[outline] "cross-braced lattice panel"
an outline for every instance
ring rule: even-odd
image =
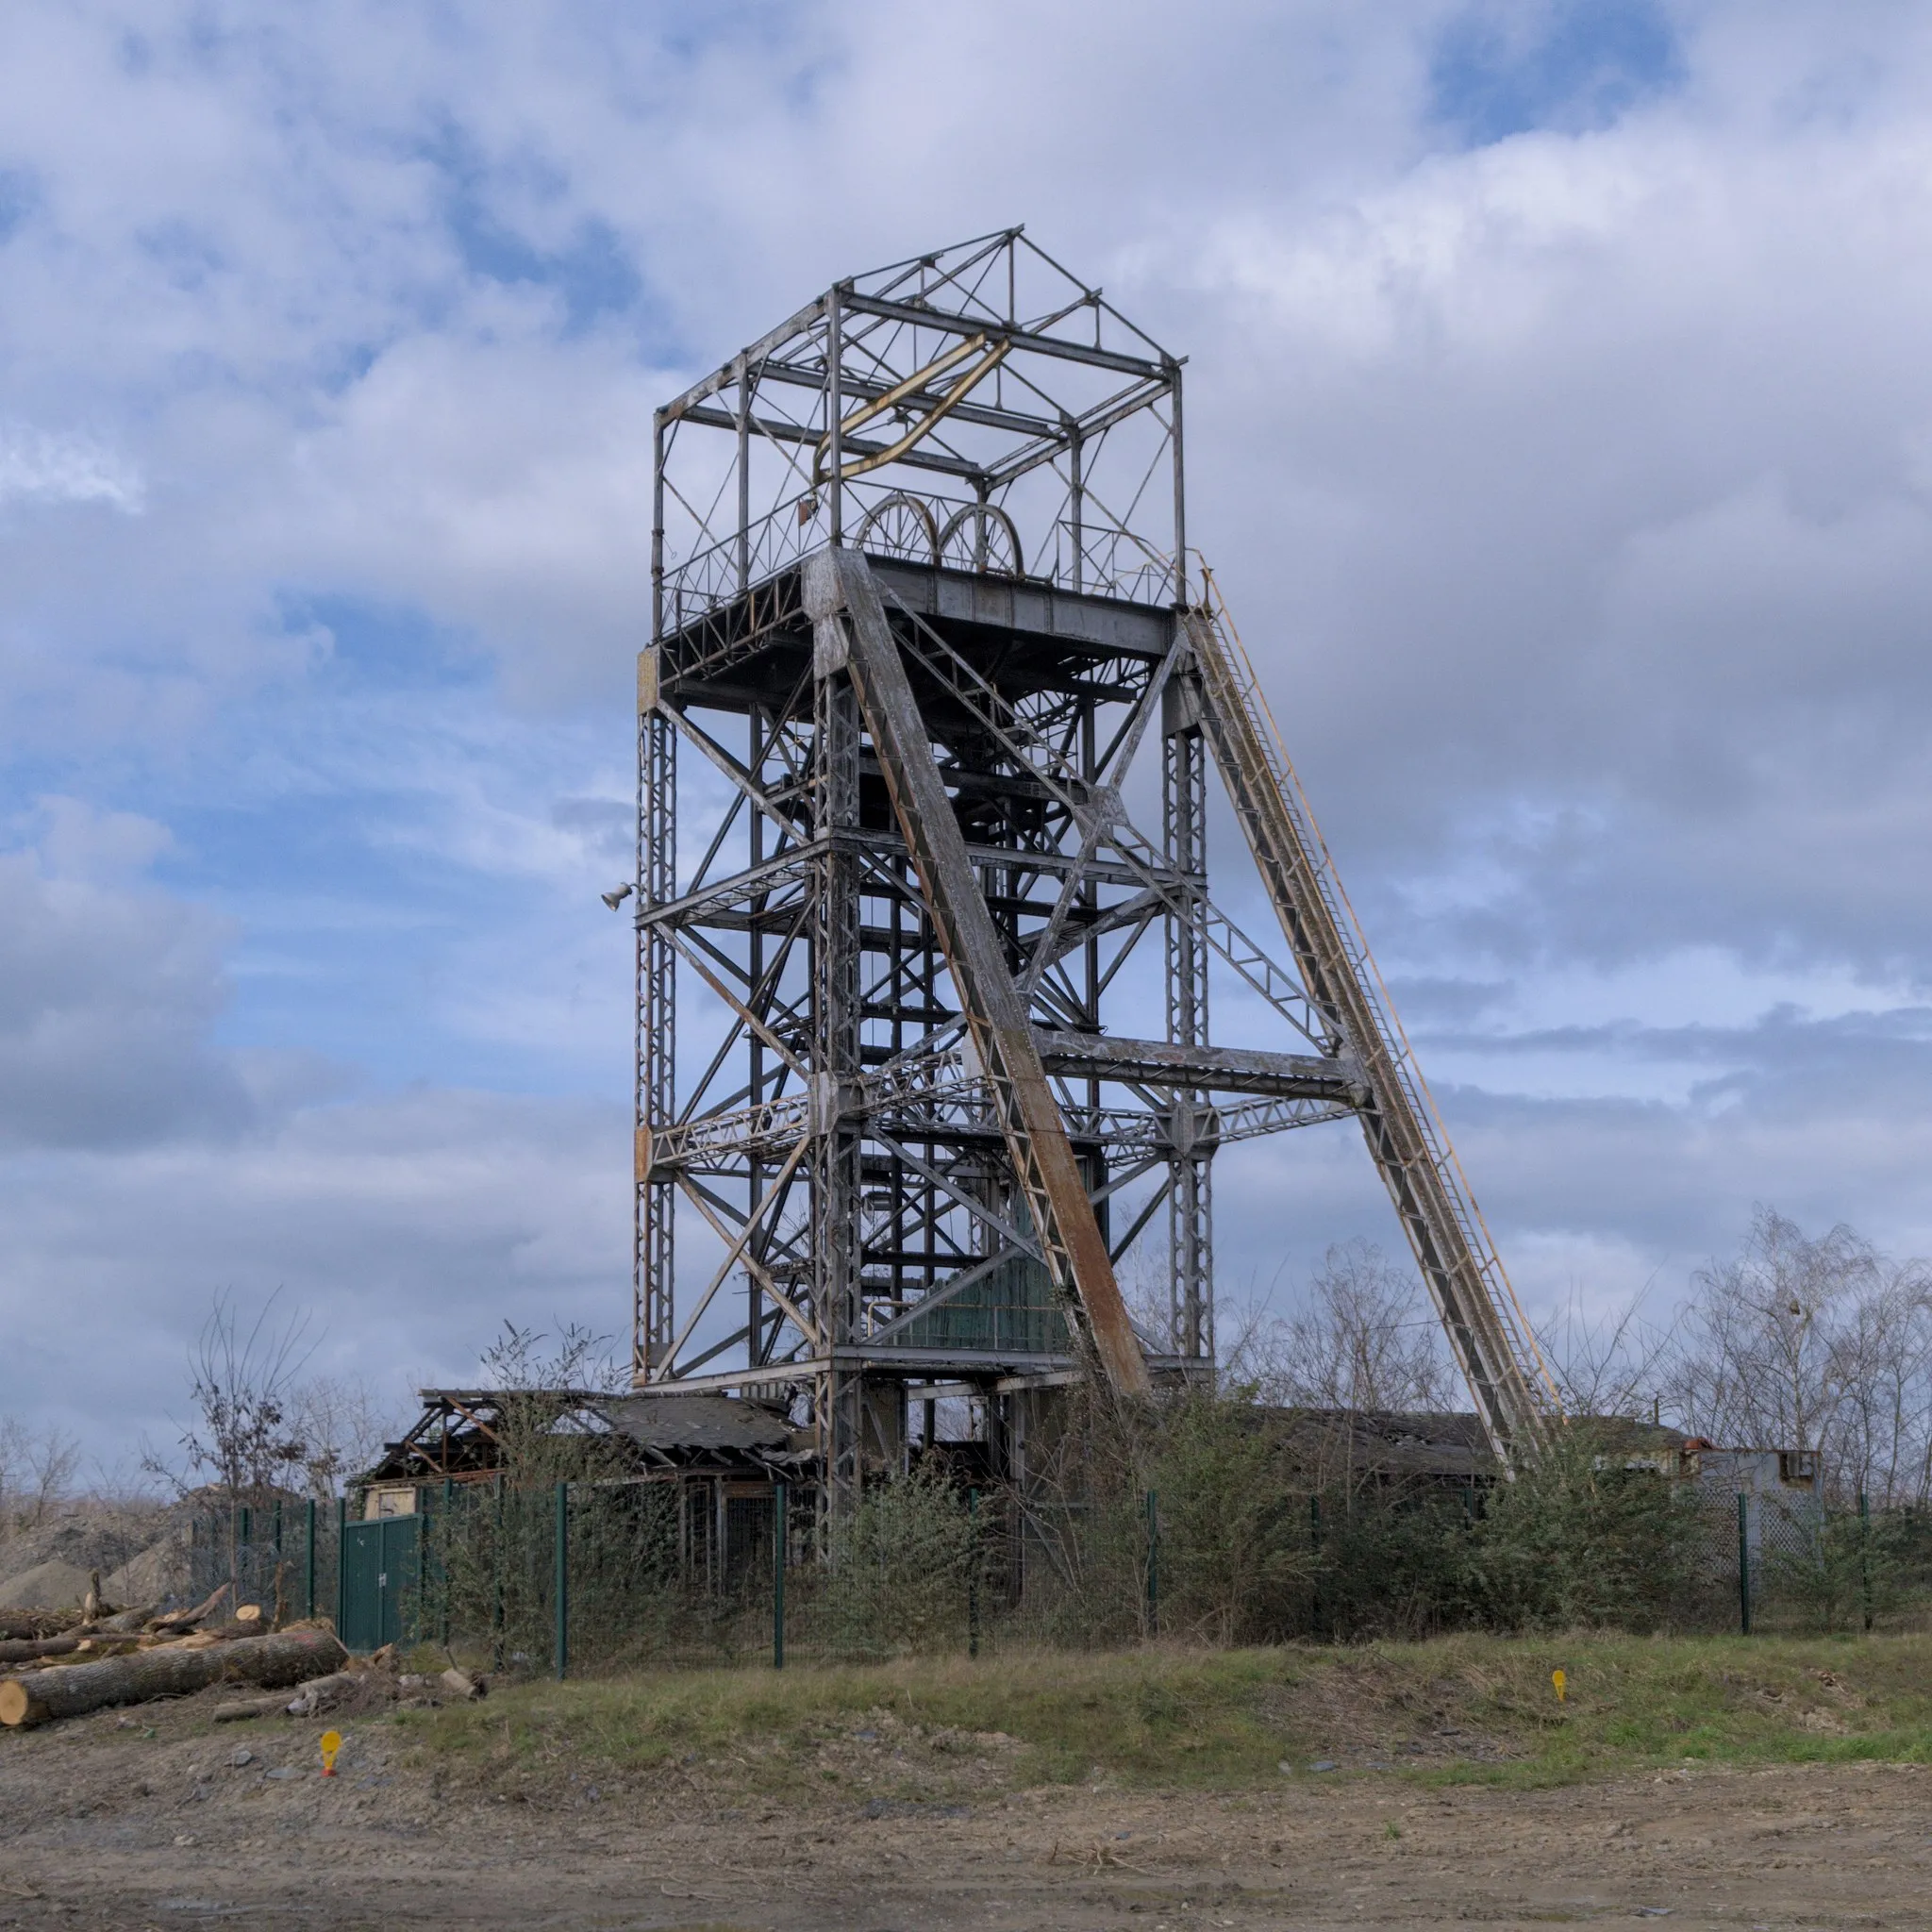
[[[881,556],[1158,603],[1172,601],[1180,532],[1177,448],[1179,366],[1104,300],[1012,230],[842,283],[669,408],[660,420],[659,531],[663,628],[675,629],[829,541],[843,541]]]

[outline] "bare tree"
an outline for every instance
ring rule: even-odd
[[[279,1291],[248,1322],[226,1292],[217,1294],[189,1357],[190,1394],[196,1416],[178,1437],[190,1474],[216,1489],[225,1503],[252,1503],[279,1489],[305,1459],[305,1447],[292,1425],[297,1376],[309,1352],[307,1317],[298,1310],[279,1312]],[[151,1454],[144,1466],[184,1490],[193,1487]]]
[[[1846,1313],[1834,1339],[1834,1357],[1842,1393],[1823,1441],[1830,1482],[1847,1495],[1864,1493],[1878,1507],[1932,1501],[1932,1278],[1923,1262],[1897,1263],[1880,1258],[1873,1283]]]
[[[291,1439],[302,1445],[301,1467],[311,1495],[321,1504],[334,1499],[347,1481],[372,1466],[391,1436],[391,1421],[366,1383],[349,1376],[317,1375],[293,1388],[288,1402]]]
[[[226,1524],[230,1583],[241,1588],[242,1514],[280,1493],[304,1465],[307,1450],[294,1426],[295,1382],[309,1352],[308,1318],[298,1309],[281,1310],[279,1290],[247,1321],[227,1292],[218,1292],[189,1357],[190,1392],[196,1417],[178,1437],[190,1474],[213,1491]],[[185,1494],[195,1487],[152,1452],[142,1465]]]
[[[1622,1307],[1593,1313],[1585,1307],[1580,1289],[1574,1289],[1569,1298],[1539,1330],[1537,1342],[1557,1386],[1565,1413],[1573,1417],[1624,1417],[1641,1419],[1657,1406],[1658,1390],[1674,1344],[1674,1326],[1659,1328],[1642,1318],[1647,1284]]]
[[[81,1442],[53,1424],[32,1430],[15,1418],[0,1419],[0,1534],[40,1527],[68,1496],[80,1463]]]
[[[583,1324],[563,1323],[553,1346],[545,1349],[549,1335],[505,1321],[500,1336],[481,1353],[481,1365],[487,1380],[498,1389],[507,1390],[616,1393],[627,1384],[627,1366],[617,1359],[611,1336],[597,1333]]]
[[[1881,1262],[1870,1243],[1841,1224],[1817,1239],[1807,1238],[1796,1223],[1760,1205],[1738,1257],[1698,1269],[1685,1320],[1685,1344],[1674,1366],[1673,1395],[1693,1432],[1730,1444],[1821,1448],[1845,1393],[1848,1361],[1844,1335],[1857,1303],[1878,1285]]]
[[[1393,1263],[1374,1244],[1360,1240],[1330,1248],[1309,1283],[1302,1308],[1286,1321],[1256,1332],[1246,1343],[1259,1390],[1273,1400],[1310,1407],[1395,1410],[1441,1410],[1456,1404],[1458,1390],[1442,1341],[1441,1325],[1412,1268]]]
[[[1932,1501],[1932,1274],[1922,1261],[1895,1262],[1842,1224],[1812,1239],[1793,1221],[1761,1206],[1737,1257],[1698,1270],[1669,1378],[1674,1406],[1690,1430],[1729,1446],[1779,1447],[1820,1452],[1828,1483],[1844,1497],[1866,1492],[1878,1504]]]

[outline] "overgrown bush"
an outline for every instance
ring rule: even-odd
[[[1155,1499],[1156,1608],[1161,1629],[1224,1645],[1271,1641],[1300,1633],[1306,1623],[1309,1586],[1316,1565],[1306,1499],[1280,1480],[1284,1445],[1274,1418],[1251,1405],[1194,1394],[1177,1404],[1162,1417],[1146,1467],[1147,1485]]]
[[[1368,1471],[1349,1482],[1310,1491],[1305,1501],[1313,1565],[1306,1633],[1318,1640],[1413,1639],[1473,1623],[1468,1586],[1469,1557],[1478,1533],[1476,1491]]]
[[[1913,1507],[1880,1511],[1829,1510],[1814,1521],[1794,1521],[1763,1550],[1757,1581],[1760,1618],[1769,1625],[1827,1632],[1869,1628],[1924,1600],[1932,1591],[1932,1516]]]
[[[1073,1628],[1102,1643],[1148,1627],[1154,1601],[1162,1631],[1219,1643],[1418,1637],[1452,1628],[1517,1629],[1586,1624],[1653,1630],[1681,1618],[1692,1592],[1701,1529],[1691,1497],[1650,1469],[1629,1468],[1609,1435],[1583,1424],[1567,1428],[1511,1481],[1452,1483],[1371,1463],[1339,1469],[1294,1415],[1198,1393],[1139,1424],[1130,1444],[1096,1426],[1088,1457],[1062,1457],[1061,1488],[1029,1499],[1031,1519],[1060,1525],[1050,1540],[1053,1636]],[[1145,1507],[1149,1491],[1157,1498],[1158,1541]]]
[[[1604,1431],[1581,1423],[1563,1429],[1508,1482],[1493,1486],[1469,1541],[1467,1601],[1469,1620],[1494,1630],[1586,1625],[1649,1631],[1668,1624],[1689,1591],[1700,1531],[1694,1496],[1648,1468],[1631,1468]]]
[[[830,1525],[829,1562],[817,1575],[801,1579],[801,1609],[809,1605],[809,1636],[834,1656],[874,1659],[899,1653],[958,1649],[966,1642],[981,1554],[977,1515],[938,1465],[926,1463],[904,1476],[869,1486],[848,1521]]]

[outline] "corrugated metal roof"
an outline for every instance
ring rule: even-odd
[[[647,1448],[661,1450],[784,1450],[790,1443],[791,1430],[784,1417],[772,1409],[745,1400],[709,1393],[598,1398],[594,1406],[614,1429]]]

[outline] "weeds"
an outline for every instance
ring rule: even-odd
[[[1208,1650],[1163,1645],[1075,1657],[1055,1654],[788,1671],[741,1669],[508,1689],[485,1703],[401,1717],[417,1751],[457,1778],[490,1788],[561,1791],[572,1775],[714,1795],[953,1798],[1075,1782],[1162,1789],[1252,1790],[1331,1762],[1343,1776],[1374,1770],[1425,1781],[1537,1786],[1689,1764],[1932,1760],[1932,1641],[1917,1637],[1840,1640],[1649,1639],[1572,1632],[1559,1639],[1507,1640],[1474,1634],[1347,1650],[1302,1648]],[[1567,1704],[1556,1706],[1549,1673],[1560,1664],[1570,1680]]]

